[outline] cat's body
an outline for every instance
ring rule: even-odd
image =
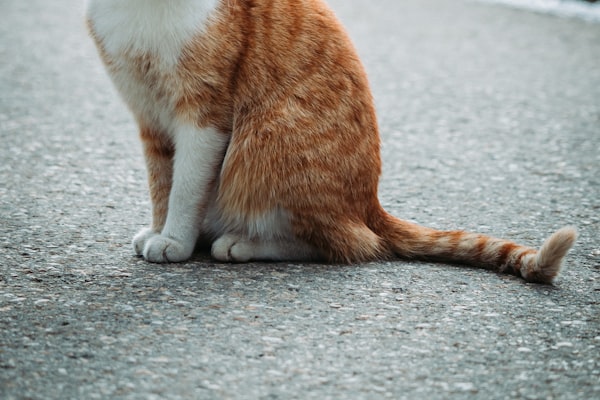
[[[561,260],[575,240],[575,231],[569,227],[556,232],[538,251],[499,239],[458,231],[440,232],[394,218],[383,210],[376,195],[381,167],[378,130],[372,98],[364,70],[351,44],[332,12],[319,0],[87,0],[88,25],[112,79],[137,119],[146,157],[153,208],[153,225],[133,238],[136,252],[152,262],[174,262],[189,259],[200,235],[214,241],[211,254],[220,261],[277,260],[318,260],[356,262],[396,256],[460,262],[515,274],[531,281],[551,282],[560,270]]]

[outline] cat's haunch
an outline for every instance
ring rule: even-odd
[[[177,262],[189,259],[200,236],[212,242],[212,255],[220,261],[243,262],[251,260],[321,260],[350,263],[395,257],[464,263],[518,275],[529,281],[551,283],[559,271],[562,259],[576,239],[575,229],[565,228],[552,235],[539,251],[500,239],[458,231],[436,231],[395,218],[382,209],[377,196],[378,182],[381,171],[380,142],[374,106],[365,71],[348,37],[331,10],[320,0],[87,0],[88,26],[111,78],[137,120],[145,154],[153,214],[152,225],[134,237],[134,251],[152,262]]]

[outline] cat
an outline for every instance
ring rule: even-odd
[[[179,262],[189,259],[201,237],[210,239],[212,257],[223,262],[247,262],[251,260],[312,261],[356,263],[395,257],[466,264],[518,275],[530,282],[551,283],[560,271],[563,258],[576,240],[576,230],[570,226],[556,231],[538,251],[504,240],[462,231],[438,231],[390,216],[381,206],[377,194],[381,170],[380,141],[374,105],[366,74],[349,38],[329,7],[321,0],[88,0],[86,7],[87,25],[109,74],[138,123],[146,161],[152,205],[152,224],[132,239],[136,254],[156,263]]]

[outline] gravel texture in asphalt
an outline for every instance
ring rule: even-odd
[[[218,264],[201,252],[187,263],[155,266],[133,256],[130,239],[150,218],[143,157],[133,121],[107,78],[84,27],[81,3],[64,0],[0,1],[0,226],[0,399],[312,399],[373,398],[600,399],[600,239],[600,24],[524,12],[487,4],[454,0],[333,0],[329,1],[348,29],[368,70],[377,104],[382,133],[384,169],[379,191],[383,205],[395,215],[437,228],[474,230],[537,246],[554,230],[565,225],[577,225],[581,236],[566,260],[566,270],[553,286],[527,284],[519,279],[472,268],[397,260],[349,266],[287,263]]]

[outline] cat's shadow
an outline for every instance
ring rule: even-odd
[[[346,284],[345,280],[354,282],[358,280],[368,283],[377,269],[385,270],[390,268],[381,264],[395,263],[394,276],[405,275],[395,286],[408,288],[411,282],[420,281],[424,284],[430,280],[431,275],[442,274],[445,278],[445,286],[449,291],[468,282],[476,286],[489,279],[489,285],[508,285],[525,286],[530,290],[544,294],[560,291],[560,286],[527,282],[521,278],[471,266],[415,260],[409,260],[398,258],[385,261],[377,261],[353,264],[341,264],[322,262],[255,261],[244,263],[229,263],[217,261],[212,257],[208,246],[198,246],[189,261],[181,263],[161,264],[149,263],[141,257],[135,257],[137,265],[142,264],[145,271],[149,269],[156,273],[161,273],[179,276],[189,282],[200,282],[210,279],[235,281],[247,279],[257,282],[271,282],[274,287],[280,285],[282,281],[301,285],[310,283],[316,280],[337,280],[342,287]],[[282,279],[273,280],[274,275]]]

